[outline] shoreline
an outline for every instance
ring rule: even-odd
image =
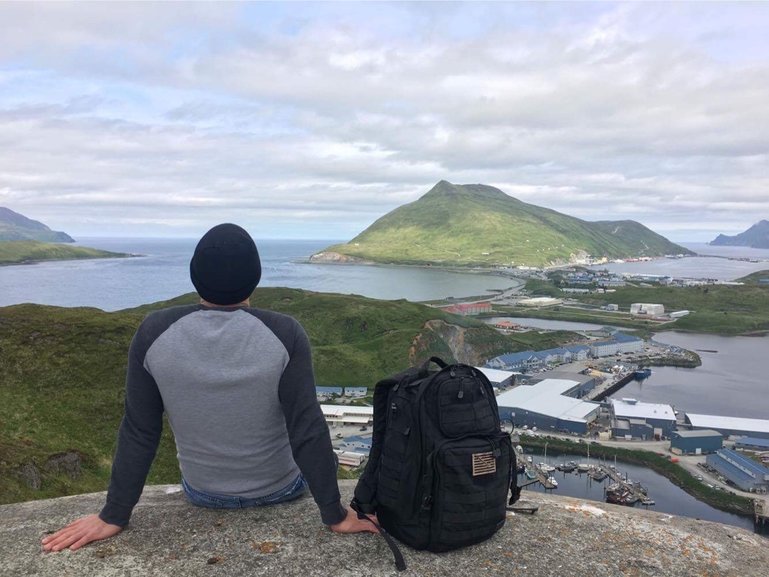
[[[81,260],[95,260],[118,259],[143,257],[146,255],[126,253],[112,253],[112,254],[100,256],[70,256],[62,258],[32,259],[16,261],[0,261],[0,267],[13,266],[26,266],[52,262],[80,261]]]

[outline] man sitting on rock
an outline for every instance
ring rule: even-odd
[[[76,550],[90,542],[114,536],[125,527],[140,496],[160,440],[164,411],[175,435],[183,489],[194,505],[213,508],[239,508],[274,504],[299,498],[309,486],[324,523],[337,533],[377,532],[373,525],[342,506],[336,478],[336,461],[327,427],[316,398],[309,340],[301,325],[290,316],[250,307],[249,297],[261,278],[261,264],[255,243],[245,230],[233,224],[221,224],[208,231],[198,243],[190,264],[191,279],[201,298],[200,304],[167,308],[150,314],[140,325],[130,346],[126,383],[125,414],[121,423],[106,504],[98,515],[85,516],[42,540],[44,551]]]

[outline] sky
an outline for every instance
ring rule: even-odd
[[[737,234],[769,214],[769,3],[556,3],[353,3],[70,3],[0,2],[0,204],[74,236],[196,237],[215,224],[228,221],[244,225],[256,238],[351,238],[390,210],[420,197],[439,181],[491,184],[518,199],[588,220],[634,219],[675,241],[709,242],[719,233]]]

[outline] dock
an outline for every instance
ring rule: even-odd
[[[543,472],[534,464],[528,462],[525,456],[519,445],[516,449],[516,457],[519,463],[523,461],[526,473],[533,472],[536,476],[536,480],[547,490],[553,490],[557,488],[557,486],[552,484],[549,480],[549,476]]]
[[[634,372],[631,371],[610,384],[597,387],[584,396],[584,400],[588,400],[598,402],[602,401],[607,397],[618,391],[631,381],[634,380]]]
[[[767,528],[767,522],[769,514],[769,500],[765,499],[757,498],[753,500],[754,510],[754,523],[757,532],[766,532]]]
[[[626,496],[627,503],[622,504],[633,504],[637,502],[646,505],[650,505],[654,503],[649,498],[647,493],[643,491],[640,485],[627,482],[622,477],[615,468],[610,467],[603,465],[596,466],[605,473],[612,479],[613,483],[621,487]]]

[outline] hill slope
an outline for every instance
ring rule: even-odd
[[[50,243],[26,240],[28,241],[0,241],[0,264],[18,264],[52,260],[66,260],[125,257],[129,255],[122,253],[117,253],[86,247],[69,246],[57,243]]]
[[[165,306],[197,302],[197,295],[191,294],[169,301],[111,313],[89,308],[63,308],[24,304],[0,309],[0,503],[100,490],[106,487],[117,428],[122,414],[126,358],[131,337],[147,312]],[[553,347],[568,341],[574,335],[561,333],[521,335],[506,337],[479,322],[406,301],[379,301],[361,297],[314,293],[294,289],[258,288],[252,298],[253,305],[290,314],[301,322],[309,334],[313,348],[315,373],[319,384],[373,386],[378,379],[434,355],[474,362],[510,350]],[[179,477],[172,435],[167,427],[149,480],[153,483],[178,483]],[[74,451],[81,455],[83,474],[76,479],[46,471],[45,464],[49,458],[64,451]],[[36,491],[27,487],[17,475],[22,465],[34,463],[42,474],[42,488]]]
[[[589,222],[520,201],[491,186],[481,185],[455,185],[442,180],[417,201],[400,207],[382,217],[348,243],[330,247],[312,258],[315,262],[341,261],[350,258],[386,263],[461,265],[528,265],[541,266],[570,262],[585,256],[616,258],[636,256],[660,256],[666,254],[693,254],[686,249],[671,242],[635,221],[615,221]]]
[[[742,233],[734,236],[729,236],[721,234],[709,244],[717,246],[741,246],[764,249],[769,247],[769,221],[765,220],[761,220]]]
[[[0,207],[0,241],[15,240],[32,240],[44,242],[75,242],[72,238],[64,232],[54,231],[42,223],[28,218],[12,210],[5,207]]]

